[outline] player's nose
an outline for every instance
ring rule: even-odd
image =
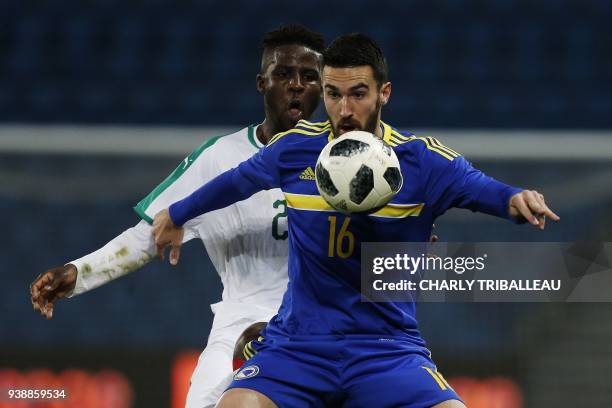
[[[340,101],[340,113],[341,117],[345,118],[351,116],[352,114],[352,110],[349,103],[348,104],[348,99],[347,97],[343,97]]]
[[[291,77],[289,81],[289,88],[291,91],[298,92],[302,92],[305,88],[299,74],[296,74]]]

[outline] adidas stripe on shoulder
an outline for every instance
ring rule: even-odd
[[[311,130],[321,130],[325,128],[329,128],[329,121],[319,122],[311,122],[301,119],[296,125],[296,127],[301,128],[303,128]]]
[[[318,136],[330,130],[330,126],[328,121],[324,122],[320,122],[314,123],[303,120],[300,120],[295,128],[274,135],[267,145],[268,147],[283,137],[289,134],[299,134],[309,136]]]
[[[405,136],[392,129],[391,133],[386,141],[393,147],[409,142],[415,141],[417,140],[422,141],[427,149],[436,153],[451,161],[460,156],[460,154],[454,150],[444,145],[435,138],[431,137],[432,136],[422,137],[413,135],[409,136]]]

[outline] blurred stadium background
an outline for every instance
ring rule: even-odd
[[[188,245],[177,268],[156,262],[125,278],[59,305],[51,323],[31,311],[27,287],[37,274],[96,249],[139,220],[130,207],[162,180],[187,153],[207,138],[263,119],[262,100],[253,87],[259,63],[259,41],[264,32],[283,23],[300,22],[325,34],[327,41],[348,31],[365,31],[378,40],[388,56],[394,89],[383,119],[396,126],[437,136],[490,174],[511,183],[539,189],[563,219],[542,233],[462,211],[451,212],[440,219],[436,230],[444,241],[612,241],[612,2],[605,0],[496,0],[304,2],[202,1],[33,1],[3,0],[0,6],[0,207],[5,229],[0,247],[1,262],[0,387],[70,384],[76,392],[60,407],[153,407],[180,406],[195,355],[204,347],[212,318],[209,305],[220,298],[220,283],[198,242]],[[477,304],[421,304],[419,314],[422,329],[441,371],[456,385],[471,407],[612,407],[612,304]]]

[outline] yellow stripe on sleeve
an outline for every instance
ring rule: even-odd
[[[417,137],[415,138],[424,142],[428,150],[435,152],[446,158],[451,161],[456,157],[452,155],[437,147],[432,145],[427,138],[423,137]]]
[[[393,129],[392,134],[393,136],[403,141],[404,142],[410,141],[415,139],[415,136],[406,136],[394,130]]]
[[[447,147],[442,144],[436,139],[432,137],[405,136],[394,130],[392,130],[390,136],[386,141],[394,146],[398,144],[401,144],[415,140],[420,140],[424,142],[428,150],[433,151],[452,161],[456,157],[461,156],[457,152]]]
[[[423,366],[421,366],[421,368],[425,369],[432,377],[438,384],[443,391],[447,389],[447,388],[444,382],[441,381],[436,375],[433,370],[432,371],[429,367]]]
[[[268,146],[272,145],[274,143],[284,136],[288,134],[301,134],[309,136],[318,136],[324,133],[330,129],[328,128],[324,128],[321,130],[312,131],[303,129],[295,128],[292,129],[288,131],[279,133],[272,137],[272,138],[267,145]]]
[[[393,134],[392,134],[385,140],[387,143],[394,147],[400,144],[407,142],[398,138]]]
[[[330,126],[328,121],[315,123],[310,122],[303,120],[299,120],[296,126],[297,127],[301,127],[312,130],[317,131],[321,131],[325,129],[330,127]]]
[[[330,129],[330,126],[322,127],[317,127],[301,124],[297,124],[295,129],[300,129],[309,130],[313,131],[320,132]]]
[[[435,372],[434,370],[434,374],[436,374],[441,381],[446,385],[446,387],[452,390],[454,390],[449,384],[440,372],[436,370]]]
[[[325,121],[317,122],[313,122],[303,119],[302,119],[298,121],[298,124],[302,123],[308,125],[308,126],[323,127],[329,125],[329,120]]]
[[[455,157],[461,156],[460,155],[460,154],[452,149],[446,146],[441,143],[437,139],[430,136],[426,137],[430,142],[433,145],[447,152]]]

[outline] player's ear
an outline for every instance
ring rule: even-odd
[[[391,94],[391,88],[392,90],[391,82],[385,82],[381,87],[380,94],[382,105],[386,105],[389,101]]]
[[[265,80],[264,76],[260,73],[261,74],[257,74],[256,79],[256,87],[259,93],[263,95],[265,92]]]

